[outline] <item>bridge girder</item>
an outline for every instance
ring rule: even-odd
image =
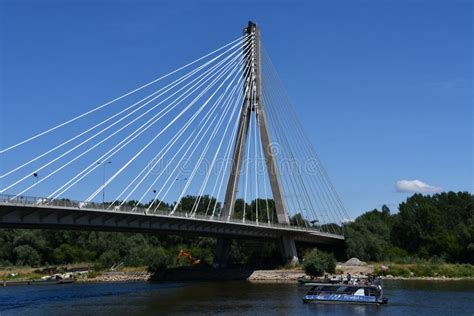
[[[247,224],[206,219],[161,215],[147,215],[140,213],[117,212],[108,210],[69,208],[65,207],[21,205],[10,205],[6,203],[0,203],[0,227],[7,228],[54,229],[107,231],[153,233],[165,233],[169,234],[232,238],[279,240],[283,238],[291,238],[298,242],[302,242],[316,245],[321,244],[337,247],[344,243],[344,237],[320,232],[294,229],[290,226],[286,227],[259,226]]]

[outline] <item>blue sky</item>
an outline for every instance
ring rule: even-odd
[[[196,58],[239,36],[248,20],[254,20],[261,26],[263,42],[277,69],[296,110],[349,213],[353,216],[386,203],[393,209],[411,193],[397,190],[396,181],[417,179],[433,187],[425,190],[473,191],[473,98],[472,5],[470,1],[215,1],[21,1],[1,0],[1,21],[1,148],[7,146],[72,117]],[[13,156],[10,160],[22,158]]]

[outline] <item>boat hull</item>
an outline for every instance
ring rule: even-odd
[[[330,303],[328,304],[335,303],[358,304],[365,304],[378,305],[383,304],[383,301],[378,301],[375,296],[362,296],[342,294],[333,294],[329,295],[306,295],[303,299],[303,303],[324,303],[322,304]]]

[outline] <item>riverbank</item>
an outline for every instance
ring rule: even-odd
[[[92,270],[88,272],[74,275],[76,282],[103,282],[158,281],[213,281],[246,280],[253,282],[286,282],[291,283],[302,277],[308,277],[300,266],[268,270],[260,270],[248,269],[244,267],[214,270],[210,267],[183,267],[170,268],[160,273],[154,274],[148,272],[146,267],[122,267],[115,271],[96,271]],[[461,280],[474,280],[474,265],[442,264],[430,264],[426,263],[412,264],[378,263],[368,263],[357,261],[352,265],[350,261],[345,263],[337,263],[335,275],[346,275],[350,273],[354,278],[370,275],[382,275],[384,279],[401,280],[431,280],[438,281]],[[10,267],[4,270],[0,270],[0,280],[38,280],[45,276],[45,273],[40,273],[41,269],[36,269],[25,267]]]
[[[354,258],[352,258],[344,263],[338,263],[336,266],[336,274],[340,274],[344,275],[349,274],[356,277],[369,275],[382,276],[386,279],[415,280],[443,280],[450,279],[455,280],[474,279],[474,265],[470,264],[459,264],[435,263],[428,261],[422,261],[415,263],[404,263],[382,262],[367,263]]]
[[[430,279],[470,279],[474,278],[474,265],[466,264],[447,264],[445,263],[437,264],[429,262],[422,262],[418,263],[410,263],[406,264],[396,263],[380,263],[374,264],[374,275],[383,275],[389,279],[393,278],[404,279],[413,279],[417,278]]]

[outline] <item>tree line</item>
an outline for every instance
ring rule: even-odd
[[[347,257],[357,257],[362,260],[371,261],[379,261],[410,262],[418,259],[427,260],[438,260],[453,263],[474,263],[474,195],[467,192],[448,192],[430,195],[415,194],[399,205],[399,211],[392,214],[391,210],[385,205],[380,210],[375,209],[360,216],[353,222],[345,226],[347,252]]]

